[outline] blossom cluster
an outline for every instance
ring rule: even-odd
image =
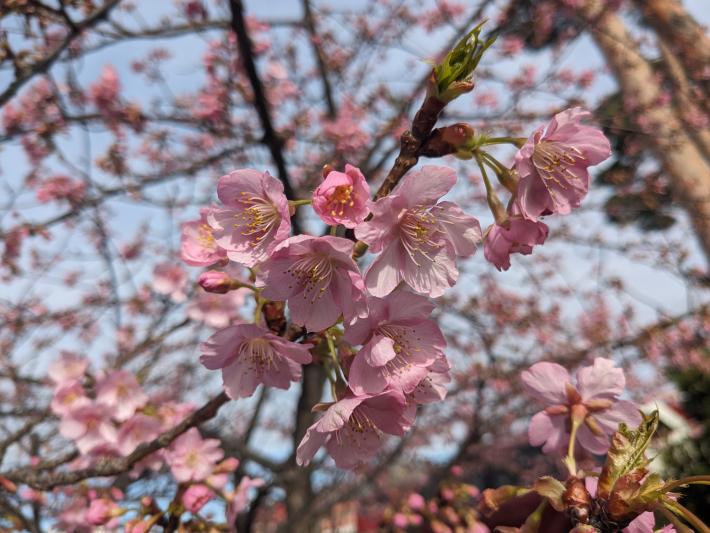
[[[306,465],[323,445],[339,467],[352,469],[377,454],[386,435],[401,436],[413,425],[418,405],[443,400],[450,377],[444,336],[431,316],[436,305],[430,299],[442,296],[459,278],[458,260],[472,256],[483,239],[486,258],[500,268],[510,267],[510,253],[528,253],[547,238],[548,229],[539,217],[551,214],[566,214],[579,205],[589,186],[588,167],[608,157],[609,146],[601,131],[580,122],[588,115],[577,108],[558,114],[549,125],[537,129],[517,153],[514,169],[506,170],[489,155],[488,164],[501,175],[501,183],[517,185],[507,211],[495,208],[501,203],[490,189],[488,199],[497,222],[483,234],[477,219],[463,211],[457,203],[441,199],[455,187],[457,173],[449,167],[427,165],[405,174],[389,193],[372,201],[367,179],[358,168],[347,164],[342,172],[326,166],[323,180],[309,200],[288,199],[282,182],[267,172],[242,168],[220,178],[216,188],[220,204],[202,209],[199,219],[183,224],[181,256],[188,265],[214,268],[201,274],[198,284],[209,293],[224,294],[235,291],[252,291],[256,308],[254,323],[236,322],[215,332],[202,346],[200,360],[207,369],[221,370],[226,395],[234,399],[251,396],[259,385],[285,389],[302,378],[302,365],[312,364],[316,350],[331,382],[332,401],[313,407],[324,414],[309,428],[296,453],[297,463]],[[331,228],[330,235],[291,235],[295,209],[309,203],[317,216]],[[263,317],[263,305],[274,301],[287,303],[290,322],[301,329],[284,332]],[[234,263],[250,270],[249,283],[227,271]],[[375,256],[363,272],[357,261],[364,246]],[[358,243],[344,237],[340,227],[351,231]],[[458,153],[463,153],[472,140],[464,137]],[[485,145],[485,140],[475,139],[476,146]]]
[[[48,376],[55,387],[50,409],[60,418],[59,429],[61,435],[74,443],[80,453],[80,457],[69,465],[70,469],[85,468],[111,458],[128,457],[141,445],[156,439],[162,433],[172,428],[194,410],[193,405],[170,402],[159,396],[150,396],[143,388],[134,374],[124,370],[113,370],[94,375],[89,372],[89,360],[65,351],[48,369]],[[135,477],[148,468],[159,472],[165,465],[180,487],[180,500],[187,511],[197,513],[208,501],[219,498],[225,501],[230,514],[235,516],[246,505],[248,489],[264,482],[243,477],[241,485],[230,491],[226,490],[230,476],[240,463],[235,458],[225,458],[218,439],[204,439],[196,428],[191,428],[177,437],[168,447],[159,449],[136,463],[130,474]],[[70,494],[69,504],[60,515],[60,521],[67,529],[80,528],[88,524],[115,527],[118,518],[131,510],[120,505],[124,495],[118,490],[106,491],[91,489],[83,494]],[[150,531],[151,517],[160,517],[164,513],[156,508],[155,502],[144,501],[130,531]],[[40,497],[40,492],[31,497]]]

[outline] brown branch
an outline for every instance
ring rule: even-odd
[[[47,72],[50,67],[54,64],[64,50],[83,32],[107,17],[111,10],[119,4],[120,0],[109,0],[109,1],[79,23],[75,24],[71,30],[57,47],[47,56],[30,67],[20,76],[16,78],[10,84],[0,95],[0,106],[2,106],[15,96],[19,89],[37,75]]]
[[[170,430],[166,431],[151,442],[142,444],[127,456],[102,460],[92,466],[74,471],[47,473],[39,471],[37,467],[20,468],[0,474],[0,476],[17,483],[23,483],[38,490],[49,490],[57,486],[74,484],[89,478],[114,476],[128,471],[137,463],[151,454],[170,445],[176,438],[189,429],[198,425],[214,417],[221,406],[230,400],[225,393],[221,392]]]
[[[285,194],[290,201],[295,199],[295,193],[291,184],[283,152],[283,141],[279,136],[274,128],[269,109],[269,105],[262,82],[259,76],[254,59],[253,45],[246,26],[243,4],[241,0],[229,0],[231,15],[231,27],[236,35],[239,50],[243,66],[250,82],[254,98],[254,104],[264,132],[262,141],[268,148],[277,170],[278,177],[283,184]],[[292,224],[295,235],[302,232],[297,219],[293,217]]]
[[[335,118],[337,114],[337,109],[334,98],[332,87],[328,75],[327,67],[323,51],[320,45],[311,6],[310,0],[303,0],[302,4],[304,12],[304,24],[309,34],[311,45],[313,49],[323,87],[323,93],[325,98],[328,115],[331,119]]]

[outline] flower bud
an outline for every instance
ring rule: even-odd
[[[225,273],[221,271],[210,270],[205,272],[204,272],[199,276],[198,281],[199,285],[207,292],[219,294],[224,294],[236,288],[234,285],[234,281]]]
[[[484,41],[480,41],[480,34],[484,23],[481,23],[460,40],[457,44],[434,69],[433,83],[429,86],[429,93],[441,101],[447,103],[461,95],[471,91],[474,86],[472,75],[486,49],[494,43],[495,37],[489,38]]]

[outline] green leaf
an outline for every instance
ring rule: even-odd
[[[557,511],[562,512],[565,508],[562,498],[565,491],[565,487],[563,483],[556,479],[549,476],[543,476],[535,481],[533,488],[537,493],[549,500],[551,506]]]
[[[646,458],[645,453],[657,428],[659,419],[657,410],[647,416],[643,415],[643,420],[636,430],[630,430],[624,423],[620,424],[619,429],[612,437],[610,449],[599,479],[597,496],[604,499],[609,499],[614,487],[619,479],[637,470],[645,468],[650,461]]]

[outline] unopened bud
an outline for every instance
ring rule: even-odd
[[[222,271],[208,270],[200,275],[198,279],[198,284],[207,292],[219,294],[224,294],[236,288],[234,280],[228,275]]]
[[[429,88],[430,94],[446,104],[459,96],[472,90],[474,86],[472,76],[486,49],[494,43],[495,36],[484,41],[480,40],[481,31],[484,23],[481,23],[459,41],[440,63],[435,66],[433,72],[433,82]]]

